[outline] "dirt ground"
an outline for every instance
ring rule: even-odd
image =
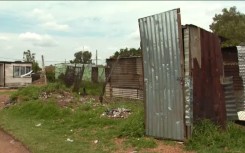
[[[11,136],[5,132],[0,128],[0,153],[30,153],[30,151],[27,151],[29,150],[25,148],[23,144],[15,139]],[[4,101],[5,102],[8,100],[9,96],[8,94],[4,94],[2,95],[1,93],[0,98],[0,109],[3,109],[4,105]],[[0,92],[5,92],[10,90],[0,90]]]

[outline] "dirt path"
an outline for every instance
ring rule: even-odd
[[[0,128],[0,153],[30,153],[30,151],[24,147],[22,143],[16,140],[5,132]],[[4,103],[7,99],[8,101],[9,96],[8,94],[0,94],[0,109],[3,109],[4,105]],[[0,93],[6,91],[1,90]]]
[[[5,132],[0,129],[0,153],[29,153],[31,152],[27,150],[23,145],[23,144],[18,141],[17,141],[9,135],[5,133]]]

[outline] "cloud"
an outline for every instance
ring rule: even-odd
[[[54,20],[54,18],[52,14],[46,13],[44,10],[38,9],[37,8],[32,11],[33,16],[37,18],[39,20],[45,22],[49,21]]]
[[[136,30],[133,32],[129,34],[129,39],[138,40],[140,40],[140,36],[138,28],[137,30]]]
[[[48,13],[45,11],[37,8],[32,11],[32,13],[33,15],[31,16],[37,18],[41,25],[42,26],[47,29],[58,31],[68,31],[69,29],[69,25],[65,24],[61,24],[57,22],[55,18],[51,13]]]
[[[4,36],[0,36],[0,40],[4,41],[8,41],[10,39],[8,37]]]
[[[83,45],[85,46],[80,46],[76,48],[75,49],[76,53],[78,51],[84,51],[82,50],[87,51],[91,51],[91,47],[89,46]]]
[[[43,24],[43,26],[49,29],[51,29],[59,31],[65,31],[69,30],[69,26],[66,24],[59,24],[54,21],[50,22],[47,22]]]
[[[30,41],[28,40],[35,41],[40,41],[42,39],[41,35],[37,34],[38,33],[27,32],[25,33],[23,33],[19,35],[19,37],[21,40],[25,40]]]
[[[27,33],[23,33],[19,35],[19,38],[24,41],[28,41],[32,43],[34,46],[47,47],[52,47],[57,45],[57,43],[51,36],[47,35],[42,35],[35,33],[29,32],[25,32]]]

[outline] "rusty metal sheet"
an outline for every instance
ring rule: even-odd
[[[193,40],[190,40],[190,46],[197,46],[195,51],[197,51],[196,55],[200,55],[201,59],[198,59],[199,56],[192,56],[192,66],[193,88],[193,117],[194,121],[206,118],[211,120],[223,127],[225,126],[226,116],[226,112],[223,87],[221,83],[223,76],[223,63],[220,45],[220,41],[218,37],[214,34],[195,26],[190,26],[193,30],[189,34],[195,36]]]
[[[120,97],[143,100],[143,80],[142,61],[142,57],[125,57],[119,59],[117,65],[116,63],[117,59],[108,59],[106,60],[108,68],[109,67],[114,67],[109,81],[109,85],[106,86],[106,96],[113,97]]]
[[[179,9],[175,9],[173,10],[138,19],[139,24],[141,43],[143,54],[144,83],[145,103],[145,122],[146,134],[150,136],[167,139],[179,140],[183,141],[185,137],[184,116],[183,93],[183,69],[182,71],[183,65],[182,34]]]

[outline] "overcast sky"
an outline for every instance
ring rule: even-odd
[[[178,8],[181,10],[181,19],[182,25],[187,24],[193,24],[210,31],[209,26],[215,13],[220,13],[222,8],[236,6],[238,10],[244,13],[245,7],[245,2],[241,1],[199,1],[201,2],[193,1],[154,1],[136,1],[132,2],[128,1],[75,1],[71,2],[61,1],[43,1],[37,2],[31,1],[9,2],[0,1],[0,61],[8,61],[21,60],[23,57],[23,51],[30,50],[36,53],[36,58],[40,63],[42,54],[45,57],[46,65],[67,61],[74,59],[74,53],[84,49],[92,52],[94,59],[97,48],[99,59],[105,59],[112,55],[115,51],[125,47],[132,48],[130,47],[138,48],[140,40],[138,25],[138,19],[143,17]]]

